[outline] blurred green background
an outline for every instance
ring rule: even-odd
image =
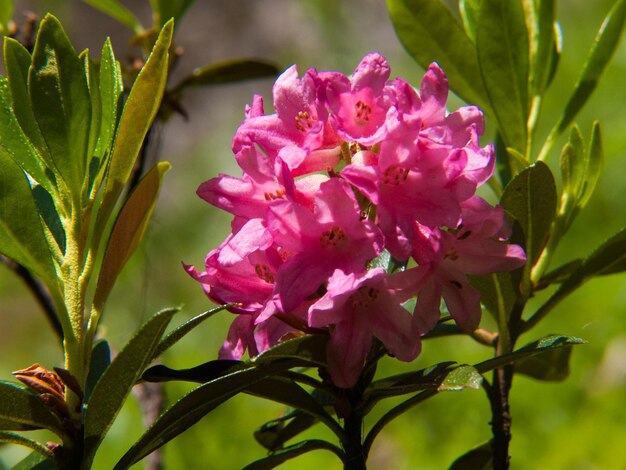
[[[159,130],[160,144],[153,149],[154,157],[172,162],[173,168],[166,177],[158,207],[145,241],[118,281],[104,319],[102,334],[119,349],[146,318],[165,306],[185,305],[180,322],[211,307],[198,285],[183,272],[181,261],[202,267],[204,255],[229,233],[229,218],[195,196],[197,185],[221,172],[240,175],[230,151],[230,140],[254,92],[266,96],[266,110],[271,109],[271,79],[252,82],[189,91],[183,103],[190,116],[187,122],[177,115]],[[592,281],[560,305],[538,328],[520,339],[520,346],[550,332],[582,337],[590,343],[574,349],[570,376],[563,384],[542,383],[520,376],[515,379],[511,399],[513,419],[512,469],[626,469],[626,340],[626,277],[617,275]],[[422,73],[397,41],[383,0],[198,0],[177,27],[176,43],[186,49],[171,84],[197,66],[223,59],[251,56],[273,60],[284,68],[296,62],[301,73],[309,67],[351,72],[365,53],[378,50],[389,59],[394,77],[400,75],[418,87]],[[489,439],[489,406],[482,390],[440,394],[389,425],[376,442],[369,463],[371,469],[446,469],[459,455]],[[597,91],[577,120],[588,139],[593,119],[600,119],[604,133],[605,171],[587,209],[579,216],[559,250],[555,264],[586,255],[626,223],[626,44],[621,44]],[[164,449],[166,469],[237,469],[265,454],[251,436],[256,427],[284,412],[283,408],[261,400],[243,396],[226,403]],[[12,379],[11,372],[38,362],[49,368],[63,364],[61,350],[28,290],[4,267],[0,271],[0,379]],[[571,91],[590,46],[612,0],[562,0],[557,4],[564,35],[564,48],[559,71],[546,101],[540,133],[546,135]],[[16,1],[15,20],[22,24],[25,10],[41,16],[48,10],[60,18],[77,49],[90,48],[96,56],[106,36],[110,34],[118,60],[127,61],[135,51],[129,47],[130,33],[102,14],[77,0]],[[226,313],[205,323],[165,355],[163,361],[172,367],[190,367],[215,358],[232,317]],[[411,366],[384,360],[380,369],[382,374],[419,368],[444,360],[473,363],[488,358],[492,351],[464,338],[428,340],[420,357]],[[131,397],[100,450],[94,467],[108,470],[143,431],[137,402]],[[341,468],[333,454],[317,451],[282,466],[287,469]],[[0,469],[9,468],[27,453],[20,448],[1,446]],[[123,1],[149,25],[148,0]],[[165,392],[170,403],[191,386],[168,384]],[[463,104],[453,96],[448,103],[450,111]],[[329,436],[320,428],[315,428],[307,436]],[[382,405],[370,418],[379,417],[387,405]],[[556,169],[557,154],[549,162]]]

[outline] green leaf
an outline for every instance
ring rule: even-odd
[[[555,182],[549,167],[541,162],[536,162],[520,173],[507,185],[500,201],[506,211],[518,221],[524,234],[526,252],[528,259],[525,269],[528,272],[541,253],[549,236],[551,226],[555,216],[557,199]]]
[[[55,240],[61,252],[65,253],[66,245],[66,236],[63,225],[55,206],[52,196],[40,185],[37,185],[32,188],[32,196],[41,219]]]
[[[519,360],[516,364],[515,368],[515,372],[532,377],[538,380],[545,381],[563,381],[568,377],[570,371],[569,366],[572,349],[571,345],[563,348],[549,350],[530,357]]]
[[[11,470],[58,470],[59,468],[53,461],[45,457],[37,452],[32,452],[23,459],[15,465],[13,466]]]
[[[33,112],[50,152],[49,168],[64,180],[73,194],[79,194],[82,188],[89,156],[87,155],[91,115],[91,104],[87,82],[82,61],[76,53],[60,23],[54,16],[48,14],[41,22],[32,57],[32,64],[29,70],[28,85]]]
[[[466,32],[469,38],[475,43],[476,41],[476,27],[478,22],[481,0],[459,0],[459,11]]]
[[[156,18],[155,21],[158,27],[162,26],[166,22],[172,17],[176,22],[184,15],[187,10],[196,0],[150,0],[153,10],[156,14]]]
[[[474,365],[475,369],[482,374],[505,365],[515,363],[521,360],[549,351],[572,346],[573,345],[584,344],[587,342],[579,338],[567,336],[555,335],[549,335],[533,342],[511,353],[502,355]]]
[[[133,13],[117,0],[83,0],[88,4],[106,14],[127,27],[137,34],[143,31],[141,24],[137,18]]]
[[[423,390],[436,390],[440,385],[456,364],[455,362],[443,362],[427,368],[398,375],[388,377],[373,382],[367,389],[364,395],[366,400],[373,402],[380,400],[382,398],[408,394]]]
[[[86,407],[84,419],[85,462],[90,463],[97,449],[123,404],[132,387],[137,381],[153,357],[154,352],[169,322],[178,309],[167,309],[158,313],[147,322],[143,326],[113,360],[96,384]]]
[[[244,59],[239,59],[210,64],[193,70],[193,72],[173,88],[172,92],[175,93],[187,87],[194,86],[200,86],[215,85],[259,78],[276,76],[279,72],[278,68],[272,63],[258,60]]]
[[[258,443],[270,451],[275,451],[281,448],[288,441],[297,435],[307,430],[319,421],[316,417],[298,410],[293,411],[282,417],[264,424],[254,432],[254,437]]]
[[[492,470],[492,465],[493,451],[491,442],[488,442],[469,451],[454,461],[448,470]]]
[[[610,61],[620,41],[626,19],[626,0],[619,0],[613,6],[601,26],[591,48],[580,76],[578,80],[573,93],[568,102],[562,115],[557,123],[553,132],[558,135],[566,129],[586,102],[596,87],[603,72]]]
[[[474,367],[467,365],[462,365],[451,370],[446,376],[437,389],[439,391],[458,391],[468,389],[479,389],[481,386],[483,378],[480,374]]]
[[[511,273],[506,272],[504,273],[493,273],[489,275],[481,276],[470,276],[470,283],[479,290],[481,294],[481,302],[488,310],[498,322],[500,331],[504,331],[503,328],[510,317],[511,313],[516,301],[517,297],[519,281],[518,277]]]
[[[232,307],[237,304],[227,304],[216,307],[196,316],[177,328],[166,336],[160,343],[155,352],[155,358],[161,355],[165,351],[171,347],[191,331],[207,319],[222,311]]]
[[[49,176],[46,171],[45,156],[49,155],[48,149],[34,117],[27,88],[28,72],[31,61],[30,54],[20,43],[10,38],[4,38],[4,62],[9,80],[0,76],[0,132],[2,136],[0,140],[0,147],[5,151],[34,179],[51,192],[55,186],[53,176]]]
[[[88,86],[91,104],[91,116],[89,136],[87,149],[88,175],[88,190],[86,194],[88,197],[91,190],[93,178],[91,165],[95,156],[95,150],[100,132],[102,116],[102,109],[99,79],[99,74],[97,64],[90,58],[88,49],[81,53],[80,58],[82,59]]]
[[[118,275],[137,247],[142,239],[156,204],[159,191],[163,176],[170,167],[168,162],[160,162],[151,169],[141,180],[120,211],[113,227],[105,253],[94,297],[94,306],[101,311]]]
[[[124,107],[120,120],[105,181],[105,190],[95,229],[97,233],[104,230],[114,206],[120,194],[129,177],[146,135],[159,108],[166,81],[168,69],[168,50],[171,43],[173,32],[173,22],[169,21],[163,28],[148,59],[134,83]]]
[[[537,96],[541,96],[546,89],[550,81],[552,73],[552,69],[551,64],[555,50],[556,39],[555,34],[556,6],[555,0],[522,0],[526,13],[530,39],[529,44],[530,65],[529,72],[529,79],[533,95]]]
[[[27,178],[22,171],[6,153],[0,150],[0,252],[24,266],[32,272],[42,278],[50,288],[54,288],[56,275],[49,250],[43,232],[39,216]]]
[[[494,113],[498,122],[498,127],[507,147],[513,148],[525,156],[527,141],[527,124],[529,108],[528,91],[528,34],[520,0],[482,0],[476,34],[476,46],[481,75]]]
[[[603,159],[603,149],[601,136],[600,125],[598,121],[594,121],[592,131],[589,150],[586,154],[584,169],[583,174],[584,175],[583,182],[580,188],[578,203],[578,207],[581,209],[587,204],[596,186],[600,176]]]
[[[12,383],[4,381],[0,381],[0,419],[3,424],[3,430],[23,430],[25,426],[48,429],[61,437],[65,436],[60,418],[53,413],[41,400],[38,396],[32,393],[26,389]]]
[[[569,138],[561,154],[560,164],[563,187],[561,205],[561,213],[568,207],[576,204],[584,175],[584,143],[581,131],[575,124],[571,130]]]
[[[452,13],[440,0],[387,0],[387,4],[395,30],[401,42],[410,54],[423,68],[427,68],[434,61],[438,62],[446,74],[452,90],[467,102],[480,106],[486,113],[490,113],[489,99],[484,88],[474,46],[472,42]]]
[[[55,461],[55,455],[44,445],[38,442],[15,433],[5,432],[0,431],[0,442],[23,446],[31,449],[42,456],[47,460]]]
[[[558,267],[544,275],[538,283],[536,289],[546,287],[551,284],[561,283],[566,280],[569,276],[579,268],[584,261],[581,259],[576,259]]]
[[[99,379],[109,366],[111,362],[111,353],[109,343],[105,340],[100,340],[93,346],[92,350],[88,376],[86,381],[84,395],[84,401],[88,402],[92,391]]]
[[[9,28],[9,24],[13,16],[13,12],[14,8],[13,4],[13,0],[0,0],[0,35],[4,35],[8,33]]]
[[[252,367],[231,373],[204,384],[194,389],[165,411],[142,436],[124,455],[116,465],[113,470],[122,470],[137,462],[189,428],[218,406],[230,398],[245,390],[253,384],[259,382],[279,369],[275,366],[267,366],[263,367]]]
[[[340,449],[328,442],[321,440],[307,440],[279,450],[264,458],[256,461],[244,467],[244,470],[264,470],[274,468],[289,460],[309,452],[316,450],[327,450],[332,452],[338,456],[342,460],[345,458],[343,453]]]
[[[289,360],[293,364],[301,364],[302,366],[323,367],[327,366],[327,347],[328,338],[321,335],[306,335],[284,341],[260,354],[251,360],[251,363],[259,365],[262,364],[270,364],[279,361]]]
[[[142,375],[142,379],[149,382],[163,382],[176,380],[199,383],[206,383],[232,373],[236,371],[249,368],[250,366],[241,361],[233,360],[213,360],[191,368],[183,369],[172,369],[164,365],[160,364],[148,368]]]

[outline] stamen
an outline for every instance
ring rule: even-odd
[[[255,271],[258,277],[262,280],[268,283],[272,284],[276,281],[269,267],[265,264],[256,264],[255,267]]]
[[[320,237],[320,242],[323,247],[336,247],[342,243],[347,237],[344,231],[339,227],[335,226],[328,230],[323,232]]]
[[[295,117],[295,126],[298,131],[305,132],[313,127],[314,123],[315,123],[315,119],[310,116],[308,112],[304,111],[300,111]]]
[[[398,186],[406,181],[408,177],[409,169],[403,167],[399,165],[394,164],[386,168],[382,176],[382,180],[384,184],[390,184]]]

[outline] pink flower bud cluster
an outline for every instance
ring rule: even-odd
[[[447,77],[434,62],[424,76],[418,92],[400,78],[390,80],[390,67],[383,56],[373,53],[366,55],[350,77],[338,72],[309,70],[300,79],[294,65],[278,78],[273,89],[274,114],[265,114],[262,97],[256,95],[233,139],[233,152],[243,172],[241,179],[223,174],[200,185],[198,196],[233,215],[232,234],[218,247],[207,254],[203,273],[188,265],[187,271],[202,285],[207,295],[218,304],[238,303],[230,310],[237,314],[219,356],[239,360],[247,349],[251,357],[282,340],[304,331],[329,334],[328,359],[330,375],[336,386],[351,387],[356,383],[375,336],[392,355],[403,361],[412,361],[421,351],[420,337],[433,328],[439,320],[441,299],[460,328],[469,332],[476,328],[481,317],[480,294],[465,277],[515,269],[523,265],[526,257],[520,246],[505,243],[509,235],[501,207],[493,207],[475,194],[477,188],[492,176],[495,158],[493,146],[480,147],[479,138],[485,128],[481,110],[469,105],[449,114],[445,111],[448,92]],[[371,262],[386,252],[409,268],[391,273]],[[413,313],[402,305],[414,297],[418,298]]]

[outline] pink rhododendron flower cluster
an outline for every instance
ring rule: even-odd
[[[238,178],[222,174],[200,185],[198,196],[233,215],[232,234],[206,256],[205,272],[186,267],[214,302],[239,304],[230,310],[237,314],[219,356],[239,360],[246,351],[253,356],[295,333],[315,331],[329,333],[328,360],[332,381],[341,388],[355,385],[375,336],[399,360],[411,361],[420,353],[420,337],[435,326],[440,317],[441,298],[459,327],[469,332],[476,328],[481,317],[480,295],[465,276],[517,269],[526,262],[522,248],[506,243],[508,235],[503,212],[474,194],[477,188],[491,177],[494,169],[494,148],[478,144],[484,127],[482,111],[470,105],[448,114],[446,108],[448,89],[445,73],[433,62],[424,76],[418,92],[400,78],[390,80],[390,66],[379,53],[367,54],[350,77],[338,72],[308,70],[300,79],[294,65],[277,79],[273,91],[274,114],[265,114],[262,96],[255,96],[233,140],[233,151],[243,174]],[[385,251],[407,268],[392,273],[371,263]],[[416,296],[415,311],[409,312],[402,304]]]

